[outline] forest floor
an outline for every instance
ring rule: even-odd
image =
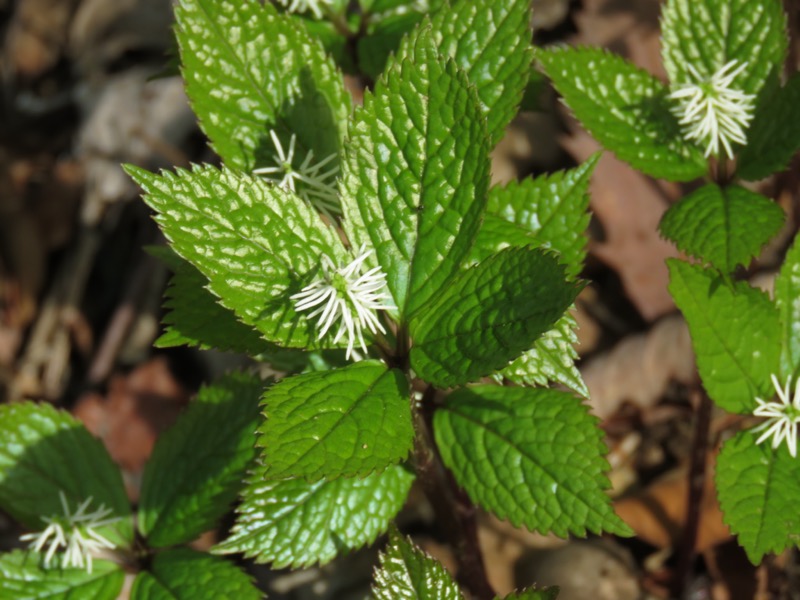
[[[135,185],[122,171],[119,163],[134,163],[152,169],[216,161],[198,128],[177,75],[157,76],[168,69],[172,17],[170,0],[0,0],[3,78],[2,119],[0,123],[0,403],[32,398],[69,409],[100,437],[123,470],[131,500],[136,500],[143,466],[159,433],[171,425],[200,384],[247,362],[243,357],[184,349],[157,351],[151,345],[160,332],[161,302],[169,272],[141,248],[163,242]],[[692,452],[700,391],[688,330],[667,290],[666,258],[680,255],[656,230],[661,216],[688,188],[648,179],[605,152],[591,184],[590,253],[583,276],[590,282],[578,299],[580,369],[590,392],[589,402],[607,434],[615,509],[637,534],[633,539],[598,538],[568,541],[521,531],[483,515],[479,531],[491,582],[501,594],[531,583],[561,585],[561,600],[669,598],[677,578],[684,582],[684,598],[722,600],[800,598],[800,569],[796,550],[752,567],[723,522],[713,485],[714,452],[736,424],[732,417],[715,409],[710,416],[708,451]],[[606,47],[661,77],[658,0],[534,1],[537,44],[568,43]],[[552,91],[542,83],[538,102],[517,117],[493,155],[494,183],[575,166],[600,148],[569,116]],[[299,600],[364,598],[376,559],[378,544],[324,566],[295,573],[248,565],[271,599]],[[787,246],[798,230],[798,168],[758,184],[760,192],[776,200],[789,216],[786,227],[743,276],[768,290]],[[449,565],[453,561],[431,522],[430,510],[421,494],[413,493],[399,523],[427,551]],[[0,512],[0,551],[19,546],[19,528]],[[207,549],[223,533],[212,531],[194,544]],[[704,471],[705,475],[691,491],[689,474]]]

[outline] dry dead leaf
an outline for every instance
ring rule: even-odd
[[[593,358],[580,370],[590,393],[590,402],[593,412],[602,419],[609,417],[627,400],[641,409],[652,407],[663,395],[670,381],[674,380],[689,385],[695,376],[695,363],[688,328],[681,315],[673,315],[659,321],[646,333],[628,336],[608,352]]]
[[[76,12],[70,28],[68,50],[77,72],[90,77],[100,71],[104,71],[127,52],[162,54],[173,44],[172,26],[174,22],[172,0],[82,0]]]
[[[672,244],[662,239],[658,233],[658,224],[668,205],[668,199],[654,182],[606,152],[599,162],[590,184],[591,207],[603,226],[606,238],[603,242],[591,241],[589,250],[618,273],[630,299],[645,319],[652,320],[674,309],[674,303],[666,288],[669,280],[665,259],[680,256]],[[581,163],[601,147],[584,130],[578,130],[563,142],[566,149]]]
[[[158,435],[173,424],[182,409],[189,401],[190,392],[174,377],[164,356],[159,356],[141,365],[127,375],[119,375],[112,377],[105,397],[97,393],[86,394],[80,399],[73,412],[93,434],[101,438],[113,459],[123,469],[129,496],[135,499],[138,495],[138,485],[142,470],[151,453]]]
[[[3,62],[8,73],[26,79],[34,79],[42,75],[56,65],[65,50],[69,24],[76,6],[81,0],[25,0],[16,3],[16,9],[6,31]]]
[[[660,12],[660,0],[638,0],[634,2],[614,0],[584,0],[582,7],[575,15],[575,21],[578,33],[570,39],[571,44],[605,47],[627,58],[638,66],[658,75],[664,74],[660,58],[659,22]]]
[[[116,202],[137,197],[140,189],[121,168],[121,163],[132,163],[152,170],[188,165],[188,159],[180,149],[189,135],[196,127],[196,119],[188,104],[181,77],[172,77],[150,80],[152,69],[136,68],[125,71],[106,80],[103,85],[84,98],[82,107],[88,116],[79,133],[78,153],[85,160],[86,186],[82,219],[85,224],[98,224],[108,206]]]
[[[656,547],[663,548],[673,547],[679,542],[687,511],[688,489],[688,474],[686,468],[679,468],[672,471],[658,480],[636,495],[625,497],[614,502],[615,510],[619,517],[635,531],[637,537]],[[709,456],[709,462],[706,473],[705,484],[700,510],[700,521],[696,546],[697,551],[701,552],[730,539],[731,535],[722,518],[722,513],[718,504],[713,478],[713,456]]]

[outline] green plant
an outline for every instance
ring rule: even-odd
[[[601,430],[578,396],[545,388],[501,386],[501,380],[540,385],[556,380],[584,395],[587,391],[573,363],[574,322],[568,311],[582,285],[577,279],[585,255],[586,189],[596,158],[574,170],[490,190],[489,153],[516,111],[528,80],[531,59],[528,0],[445,3],[427,19],[408,2],[366,2],[355,26],[341,3],[291,3],[288,8],[308,9],[302,18],[253,1],[185,0],[177,7],[178,35],[187,90],[203,129],[224,163],[156,175],[130,166],[174,252],[159,252],[174,269],[162,345],[186,344],[240,351],[287,372],[276,384],[236,375],[203,391],[175,431],[163,436],[148,467],[137,522],[141,540],[134,545],[131,515],[118,481],[102,488],[95,469],[79,472],[80,488],[35,449],[50,442],[57,423],[67,423],[92,450],[64,446],[64,456],[89,455],[112,470],[99,445],[65,415],[36,405],[4,408],[3,427],[17,439],[0,472],[3,505],[33,530],[60,510],[54,499],[19,512],[29,492],[12,475],[22,464],[56,472],[70,505],[89,500],[109,508],[114,522],[95,525],[106,549],[145,565],[134,586],[134,598],[151,598],[165,577],[177,585],[187,571],[163,563],[188,557],[185,550],[169,550],[216,523],[240,490],[241,500],[231,535],[214,549],[215,554],[241,553],[272,565],[298,567],[331,560],[339,553],[375,541],[400,509],[415,478],[420,479],[459,552],[462,582],[481,598],[491,596],[476,543],[472,502],[520,526],[561,535],[629,531],[611,510]],[[388,63],[361,107],[353,110],[339,70],[314,36],[324,17],[338,32],[367,31],[360,44],[373,48],[386,21],[406,15]],[[411,589],[432,585],[426,597],[460,597],[460,592],[443,570],[394,533],[375,587],[376,597],[409,597]],[[224,411],[241,416],[224,452],[196,461],[197,434],[227,420],[217,411],[202,412],[206,398],[225,395]],[[54,578],[51,562],[58,558],[64,568],[83,564],[51,546],[45,555],[13,553],[0,562],[12,578]],[[245,576],[212,556],[190,555],[198,564],[225,565],[219,585]],[[48,419],[50,429],[33,436],[24,424]],[[112,563],[95,561],[93,574],[106,573],[118,579]],[[26,480],[38,496],[45,491],[34,472]],[[261,396],[262,419],[253,420],[254,398]],[[530,590],[522,598],[551,597],[553,592]],[[378,75],[375,56],[364,70]],[[246,458],[248,440],[257,448]]]
[[[68,597],[115,598],[122,581],[122,564],[137,571],[133,598],[259,597],[246,574],[219,555],[238,554],[279,567],[307,567],[390,534],[372,592],[376,598],[460,598],[462,592],[447,572],[401,536],[391,524],[417,479],[457,554],[459,582],[477,598],[493,598],[476,543],[475,505],[519,526],[563,536],[605,532],[631,534],[610,508],[602,432],[580,397],[588,393],[574,362],[575,320],[570,316],[586,251],[587,185],[598,156],[571,170],[499,187],[489,186],[489,154],[519,107],[533,62],[528,0],[435,2],[363,0],[355,12],[342,0],[281,2],[282,9],[252,0],[182,0],[177,7],[177,34],[188,95],[222,167],[206,165],[156,174],[129,165],[172,248],[155,250],[173,269],[161,346],[186,345],[240,352],[282,373],[276,382],[238,373],[204,389],[175,427],[161,438],[147,467],[135,521],[118,473],[100,444],[66,413],[29,403],[0,406],[0,506],[36,533],[25,535],[32,548],[0,556],[0,597]],[[727,442],[719,460],[718,481],[726,516],[753,560],[794,543],[796,523],[784,521],[796,488],[796,430],[800,407],[768,404],[774,374],[784,398],[799,370],[800,250],[791,250],[772,299],[732,277],[780,228],[784,214],[773,202],[736,184],[737,178],[758,178],[784,166],[800,144],[800,121],[791,114],[798,92],[796,75],[780,87],[777,74],[785,53],[784,16],[775,0],[670,0],[664,21],[665,60],[672,88],[606,52],[587,48],[538,51],[538,61],[580,119],[604,145],[645,173],[682,182],[709,174],[711,181],[670,209],[660,231],[711,268],[673,261],[671,290],[690,324],[705,389],[727,411],[767,415],[761,436],[744,430]],[[180,548],[224,516],[238,494],[236,520],[228,537],[206,554]],[[354,110],[339,69],[362,72],[377,81]],[[558,591],[530,589],[507,598],[553,598]],[[772,448],[758,444],[774,433]],[[556,382],[575,393],[549,389]],[[113,560],[91,560],[100,551]]]
[[[702,177],[707,181],[667,210],[660,225],[660,233],[701,264],[670,260],[671,292],[689,324],[703,386],[711,400],[729,412],[768,418],[761,425],[740,431],[725,443],[717,462],[716,484],[725,519],[755,564],[767,553],[795,546],[800,525],[790,504],[798,492],[797,427],[800,422],[800,388],[792,388],[800,375],[798,281],[800,254],[797,241],[789,251],[775,285],[774,299],[733,276],[736,268],[747,265],[784,224],[784,211],[772,201],[742,185],[742,181],[756,181],[786,167],[800,146],[800,118],[797,113],[800,76],[794,72],[781,84],[787,45],[786,20],[778,0],[704,0],[668,0],[662,18],[662,52],[670,85],[604,51],[582,47],[539,52],[539,62],[581,122],[610,150],[647,175],[683,182]],[[776,392],[780,401],[769,401]]]

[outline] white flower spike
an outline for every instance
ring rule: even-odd
[[[301,13],[309,11],[313,14],[316,19],[322,19],[323,15],[322,10],[322,6],[330,6],[330,0],[277,0],[278,4],[284,6],[289,12],[296,13]]]
[[[293,166],[296,141],[296,134],[291,135],[288,152],[285,152],[278,136],[271,129],[270,136],[276,150],[273,159],[277,166],[254,169],[253,174],[262,176],[274,182],[281,187],[296,193],[320,212],[324,214],[333,222],[335,214],[342,214],[338,202],[338,196],[335,182],[339,167],[334,166],[324,170],[336,157],[334,153],[314,164],[313,150],[309,150],[303,162],[297,167]]]
[[[362,246],[357,257],[344,267],[336,267],[328,256],[322,255],[322,277],[316,280],[291,297],[295,302],[295,310],[302,312],[314,308],[307,318],[319,317],[319,340],[325,335],[335,322],[339,321],[339,328],[332,342],[337,343],[346,333],[348,341],[346,356],[349,360],[357,341],[363,352],[367,352],[363,332],[365,328],[374,334],[386,332],[374,311],[395,309],[395,307],[382,302],[390,297],[387,292],[380,292],[385,288],[386,276],[379,267],[372,268],[365,273],[361,273],[363,263],[373,253]]]
[[[706,145],[705,156],[719,155],[721,145],[729,159],[733,157],[732,143],[746,144],[745,132],[753,117],[755,96],[732,87],[734,80],[746,67],[747,63],[738,64],[738,60],[731,60],[708,79],[704,79],[692,64],[688,65],[689,72],[696,82],[679,85],[669,96],[678,103],[672,110],[678,118],[687,139]]]
[[[22,535],[20,541],[29,541],[29,548],[39,553],[47,544],[48,548],[44,558],[44,567],[48,569],[53,557],[59,548],[65,548],[63,567],[86,568],[88,573],[92,573],[92,556],[104,549],[113,549],[116,545],[94,530],[118,521],[119,517],[107,518],[113,511],[103,505],[93,512],[86,512],[92,501],[92,497],[87,498],[84,502],[78,505],[75,511],[71,513],[64,491],[58,491],[64,515],[41,518],[48,525],[43,531]]]
[[[775,450],[785,439],[792,458],[796,457],[797,452],[798,424],[800,424],[800,377],[797,381],[793,401],[790,397],[791,377],[788,378],[784,388],[781,387],[777,377],[773,374],[771,378],[780,401],[772,401],[768,402],[756,397],[758,405],[754,412],[754,416],[767,417],[766,421],[752,430],[756,432],[766,430],[755,442],[759,444],[773,436],[772,446]]]

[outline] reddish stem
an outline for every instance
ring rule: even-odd
[[[479,545],[477,530],[476,509],[463,490],[458,486],[449,470],[444,465],[433,438],[433,421],[435,389],[429,386],[424,392],[421,407],[417,414],[418,431],[415,450],[417,473],[426,495],[434,510],[437,524],[441,529],[453,550],[457,565],[457,581],[469,591],[475,600],[491,600],[497,596],[487,579],[485,566]]]

